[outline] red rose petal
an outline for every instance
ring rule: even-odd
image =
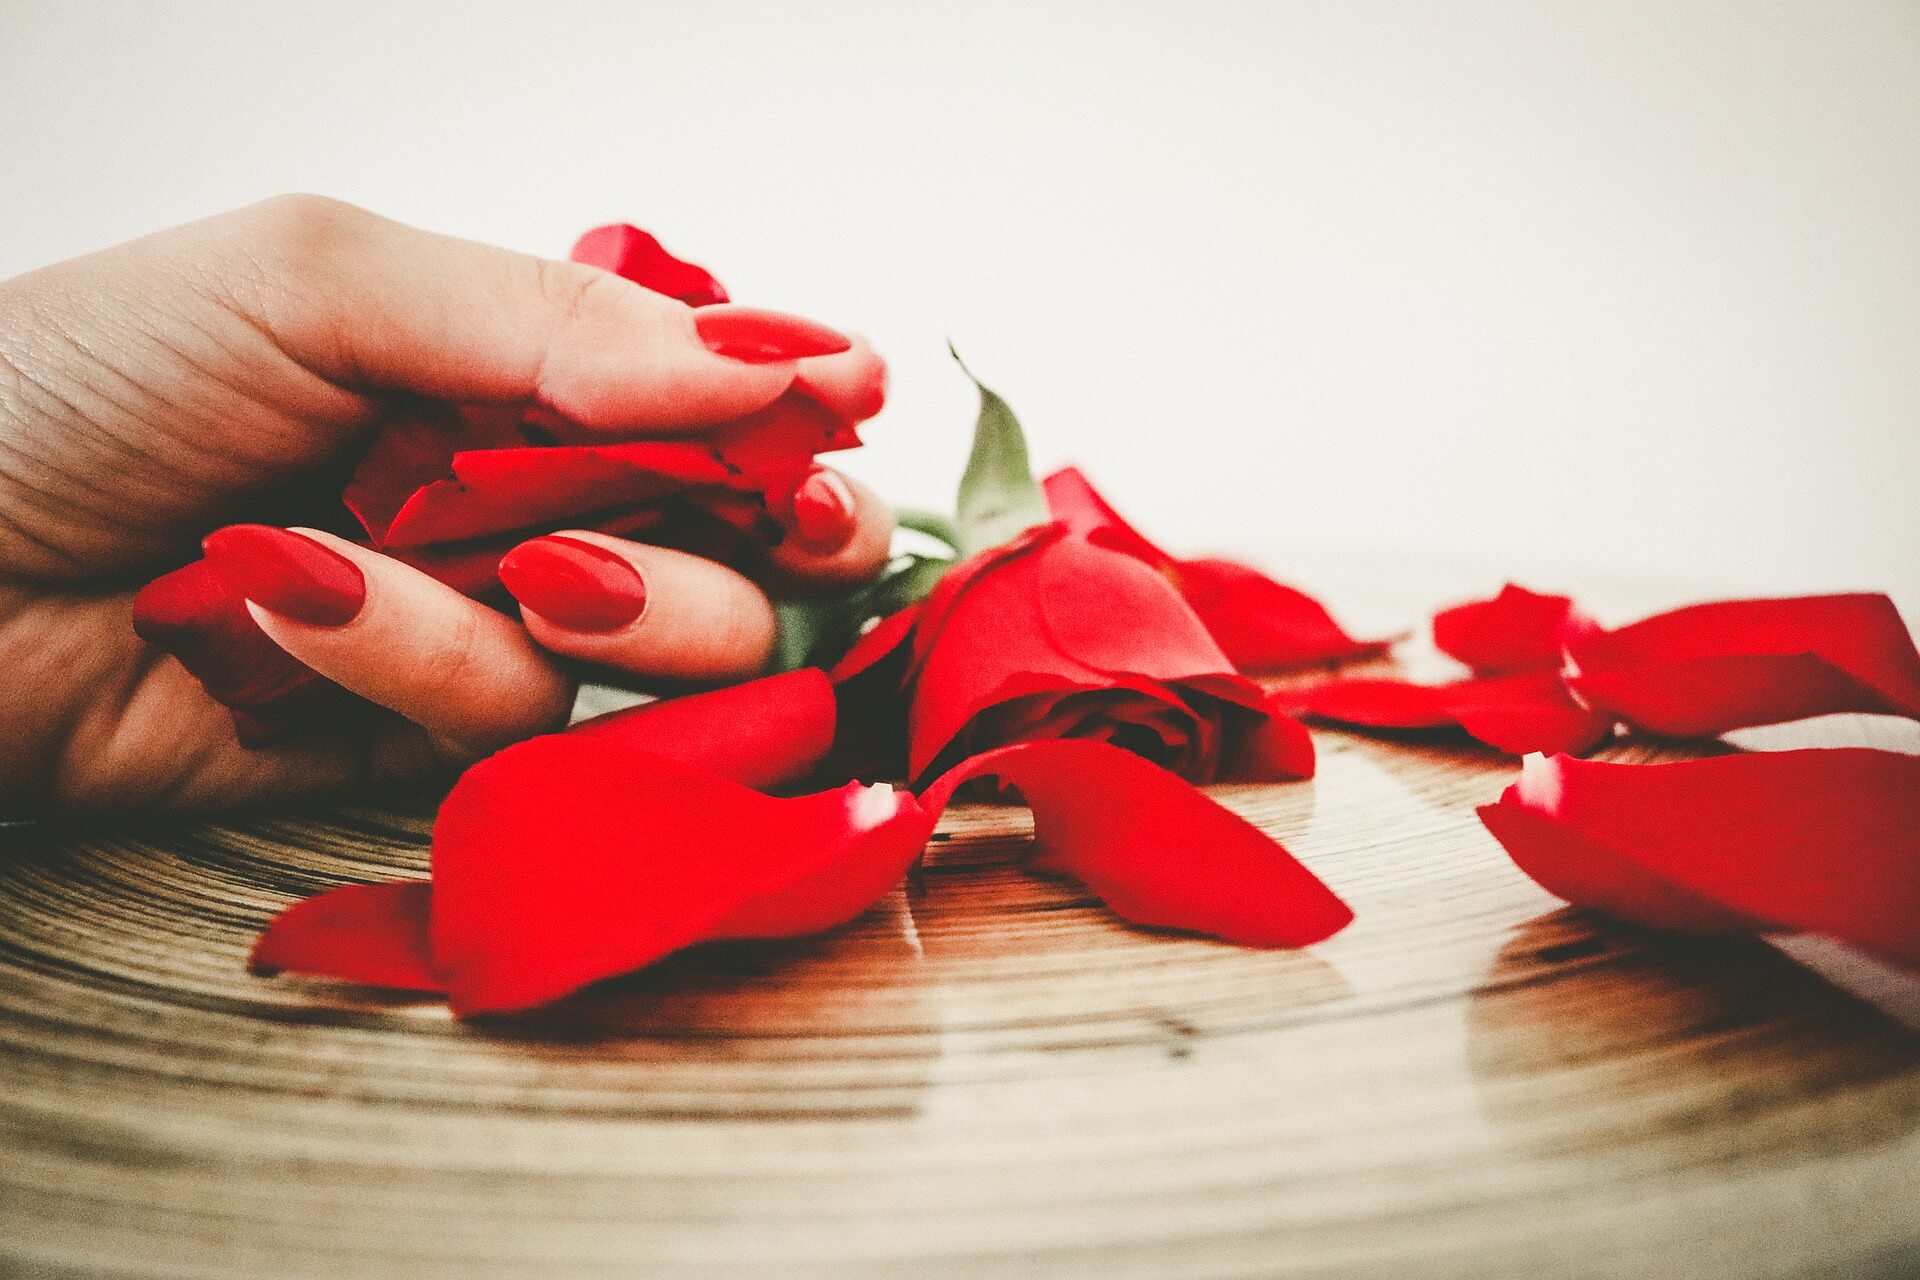
[[[1088,536],[1099,535],[1104,544],[1133,556],[1164,572],[1176,563],[1175,558],[1150,541],[1120,515],[1076,467],[1064,467],[1045,477],[1042,483],[1049,509],[1054,519],[1075,531]]]
[[[557,521],[591,511],[660,498],[695,486],[719,486],[730,482],[730,472],[708,447],[688,441],[637,441],[618,444],[462,451],[451,459],[452,478],[438,480],[414,492],[386,529],[382,548],[404,549],[468,540]]]
[[[1318,601],[1247,566],[1220,559],[1180,560],[1175,573],[1177,586],[1230,659],[1242,671],[1267,671],[1312,664],[1349,661],[1383,654],[1390,646],[1389,640],[1361,640],[1350,636]]]
[[[1596,633],[1569,644],[1567,684],[1588,704],[1611,711],[1637,729],[1670,737],[1711,736],[1737,728],[1842,712],[1870,712],[1920,718],[1920,654],[1892,602],[1885,595],[1859,594],[1717,602],[1674,610],[1614,631]]]
[[[1529,760],[1521,778],[1493,805],[1489,829],[1543,886],[1576,902],[1648,925],[1722,929],[1745,925],[1825,934],[1906,965],[1920,965],[1920,756],[1846,747],[1757,753],[1661,765],[1619,765],[1560,758]]]
[[[1502,844],[1519,868],[1548,891],[1572,903],[1650,927],[1708,934],[1762,932],[1767,923],[1726,909],[1681,888],[1634,861],[1596,843],[1545,815],[1517,804],[1498,803],[1477,808],[1485,828]]]
[[[428,933],[432,893],[429,883],[413,881],[343,886],[293,904],[273,919],[255,942],[248,961],[249,972],[262,976],[291,972],[405,990],[438,992],[444,989],[431,964]]]
[[[855,642],[829,672],[830,679],[836,684],[845,682],[863,674],[893,655],[909,640],[921,608],[921,602],[915,602],[881,619]]]
[[[396,516],[417,491],[447,476],[454,457],[462,451],[519,447],[529,443],[515,421],[499,413],[439,411],[412,407],[381,424],[342,493],[343,501],[376,545],[381,544]]]
[[[1316,751],[1311,734],[1306,726],[1281,709],[1280,698],[1270,697],[1265,716],[1240,734],[1223,759],[1219,776],[1222,781],[1249,782],[1269,782],[1312,778],[1316,771]]]
[[[772,899],[786,888],[806,886],[807,902],[788,919],[796,926],[819,927],[831,908],[857,911],[865,905],[830,889],[842,869],[862,892],[875,880],[874,865],[891,863],[891,884],[919,854],[934,824],[908,793],[851,784],[838,791],[789,799],[772,798],[727,779],[639,751],[613,750],[606,734],[580,740],[558,735],[517,743],[469,770],[451,791],[435,825],[433,959],[457,1015],[524,1009],[550,1001],[592,982],[626,972],[730,928],[765,933],[784,919]]]
[[[1560,667],[1564,646],[1599,630],[1598,625],[1579,610],[1570,597],[1538,594],[1509,583],[1493,599],[1464,603],[1437,613],[1432,620],[1433,639],[1437,647],[1482,675],[1488,675]]]
[[[736,486],[766,495],[769,506],[784,513],[790,511],[792,495],[811,470],[817,455],[860,447],[861,441],[852,423],[803,393],[790,391],[763,410],[711,430],[702,437],[733,475]]]
[[[712,691],[656,701],[615,711],[576,724],[565,732],[568,738],[608,738],[617,751],[636,747],[696,770],[711,771],[758,790],[771,790],[801,781],[819,765],[832,746],[837,716],[833,688],[824,673],[814,667],[802,669]]]
[[[1405,730],[1456,727],[1496,749],[1517,755],[1539,752],[1581,753],[1592,749],[1612,734],[1613,716],[1582,707],[1569,697],[1556,671],[1476,678],[1435,686],[1385,679],[1342,679],[1284,692],[1288,705],[1322,719],[1362,727]]]
[[[1352,660],[1385,652],[1390,642],[1358,640],[1347,634],[1318,601],[1245,565],[1221,559],[1178,560],[1154,544],[1118,514],[1075,467],[1054,472],[1043,481],[1050,509],[1056,519],[1101,545],[1132,555],[1169,577],[1237,670],[1264,671],[1317,663]]]
[[[570,254],[571,260],[605,269],[644,287],[694,306],[726,303],[730,299],[718,280],[703,268],[676,258],[664,249],[655,237],[631,225],[615,224],[596,228],[579,237]]]
[[[820,671],[805,669],[719,690],[650,703],[600,716],[540,741],[565,742],[559,753],[585,756],[600,752],[637,770],[658,761],[754,787],[784,786],[800,780],[816,767],[832,743],[835,714],[832,688]],[[428,885],[419,881],[390,884],[344,886],[291,905],[269,924],[254,949],[249,967],[261,974],[288,971],[415,990],[445,989],[430,963]],[[785,918],[805,923],[862,888],[877,872],[872,861],[839,874],[831,867],[797,892]],[[520,788],[521,821],[535,820],[547,801],[544,785],[509,768],[493,785]],[[556,840],[566,841],[565,819],[555,818]],[[622,822],[644,822],[644,812],[626,814]],[[765,928],[770,914],[762,912],[757,924]],[[861,844],[855,852],[870,856],[871,848]]]
[[[988,775],[1017,790],[1034,813],[1037,867],[1067,873],[1091,888],[1117,914],[1138,924],[1196,932],[1247,946],[1301,947],[1330,937],[1352,919],[1352,911],[1275,841],[1174,775],[1114,746],[1088,741],[1056,740],[1008,746],[967,760],[942,776],[923,793],[922,805],[936,811],[944,807],[958,786]]]

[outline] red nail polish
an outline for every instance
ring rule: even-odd
[[[796,537],[807,550],[824,555],[837,552],[849,542],[855,529],[854,499],[843,478],[831,470],[816,468],[796,490],[793,501],[793,526]]]
[[[703,343],[716,354],[747,363],[764,364],[839,353],[850,349],[851,340],[835,330],[806,319],[768,310],[730,305],[718,305],[695,309],[695,327]]]
[[[365,578],[358,566],[340,553],[314,539],[292,531],[263,525],[243,524],[218,529],[202,541],[207,563],[230,587],[271,612],[310,625],[332,627],[343,625],[357,616],[366,600]]]
[[[523,606],[563,629],[592,633],[612,632],[639,619],[647,603],[647,588],[638,571],[624,558],[597,545],[569,537],[549,535],[519,545],[502,558],[498,571],[501,582]]]

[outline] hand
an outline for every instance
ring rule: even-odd
[[[0,722],[0,816],[131,807],[199,809],[447,772],[514,740],[564,724],[574,691],[561,658],[582,659],[645,677],[738,679],[764,666],[775,636],[771,606],[759,586],[711,561],[587,532],[515,550],[506,580],[529,605],[516,622],[395,561],[321,533],[259,534],[237,553],[261,581],[249,604],[264,630],[298,659],[398,715],[350,739],[242,748],[227,715],[176,662],[139,642],[129,621],[133,590],[211,530],[244,515],[274,521],[274,490],[349,450],[379,422],[397,393],[456,401],[536,404],[612,438],[690,431],[764,408],[799,376],[799,362],[750,363],[709,350],[688,307],[599,270],[424,233],[331,201],[297,195],[268,202],[0,283]],[[859,582],[885,561],[892,515],[863,487],[824,470],[812,478],[811,538],[789,538],[774,558],[787,585]],[[861,343],[848,353],[806,361],[808,389],[825,400],[873,385],[877,357]],[[305,563],[361,602],[344,621],[284,610]]]

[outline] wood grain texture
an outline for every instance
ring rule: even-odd
[[[1259,952],[1126,928],[1075,887],[1021,873],[1025,811],[964,805],[948,814],[922,881],[832,936],[797,943],[707,948],[518,1023],[462,1027],[437,1004],[311,981],[249,979],[241,962],[256,928],[288,900],[339,883],[425,873],[432,798],[166,829],[0,835],[0,1273],[25,1275],[468,1276],[1901,1276],[1920,1274],[1920,1037],[1760,942],[1662,939],[1563,910],[1514,870],[1472,814],[1514,775],[1513,762],[1472,748],[1324,733],[1314,783],[1216,788],[1220,800],[1280,838],[1357,907],[1351,930],[1306,953]],[[1615,758],[1661,759],[1658,749],[1626,746]]]

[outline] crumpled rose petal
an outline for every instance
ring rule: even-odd
[[[1599,630],[1598,624],[1581,612],[1570,597],[1539,594],[1509,583],[1492,599],[1468,602],[1436,613],[1431,623],[1435,646],[1483,676],[1560,667],[1565,646]]]
[[[1457,728],[1489,746],[1517,756],[1535,752],[1585,753],[1612,735],[1613,715],[1584,708],[1569,697],[1556,671],[1489,677],[1478,677],[1441,685],[1421,685],[1393,679],[1343,679],[1284,691],[1283,700],[1296,711],[1345,725],[1394,730]]]
[[[1670,611],[1614,631],[1590,634],[1569,644],[1567,683],[1581,701],[1614,714],[1637,730],[1673,737],[1713,736],[1733,729],[1843,712],[1867,712],[1920,718],[1920,654],[1893,604],[1882,594],[1859,594],[1714,602]]]
[[[732,474],[711,449],[689,441],[633,441],[607,445],[463,450],[449,459],[449,475],[413,492],[381,535],[382,549],[412,549],[438,543],[463,541],[548,523],[581,513],[659,499],[697,486],[726,486]]]
[[[504,413],[492,406],[461,411],[452,406],[409,405],[380,424],[343,489],[342,500],[376,546],[383,541],[395,518],[417,492],[447,476],[454,457],[462,451],[524,447],[534,443],[522,429],[517,414]]]
[[[1076,468],[1068,467],[1049,475],[1043,482],[1051,514],[1059,521],[1096,542],[1138,558],[1172,581],[1237,670],[1261,671],[1374,656],[1387,650],[1389,641],[1360,641],[1347,634],[1318,601],[1245,565],[1221,559],[1180,560],[1159,548],[1119,515]]]
[[[592,229],[579,238],[570,253],[571,260],[607,270],[637,284],[695,307],[729,302],[728,294],[718,280],[703,268],[672,256],[653,235],[628,224],[613,224]]]
[[[1920,966],[1920,757],[1859,747],[1753,753],[1659,765],[1620,765],[1559,758],[1528,758],[1519,781],[1479,814],[1521,869],[1550,891],[1572,902],[1645,925],[1707,932],[1796,930],[1829,936],[1908,966]]]
[[[1300,947],[1324,940],[1351,921],[1352,911],[1276,841],[1178,778],[1131,753],[1101,743],[1063,739],[1011,745],[968,759],[938,779],[923,793],[922,804],[936,812],[968,781],[992,776],[1018,792],[1035,816],[1036,868],[1068,874],[1091,888],[1115,913],[1137,924],[1193,932],[1248,946]]]

